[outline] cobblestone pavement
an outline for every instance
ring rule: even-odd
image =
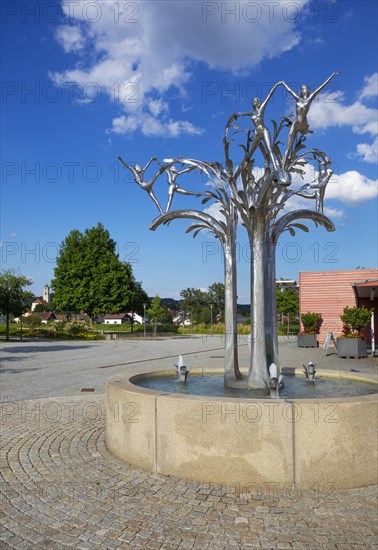
[[[151,474],[128,465],[107,452],[104,439],[105,419],[104,405],[106,396],[97,394],[3,403],[2,408],[3,440],[1,457],[2,497],[2,527],[0,533],[0,548],[5,549],[60,549],[65,548],[92,549],[212,549],[284,548],[341,550],[378,548],[377,535],[377,492],[375,487],[339,491],[334,487],[314,487],[313,491],[304,492],[298,487],[276,485],[240,487],[214,486]]]
[[[2,524],[0,534],[0,549],[60,549],[65,548],[92,549],[219,549],[278,548],[343,550],[350,549],[378,549],[377,526],[378,514],[377,487],[348,490],[339,490],[331,485],[324,486],[321,482],[310,491],[304,491],[299,487],[271,485],[230,486],[202,484],[149,473],[128,465],[108,452],[105,445],[104,383],[108,377],[125,372],[136,358],[143,361],[143,368],[165,368],[181,350],[188,355],[189,366],[217,366],[222,359],[222,340],[214,338],[210,342],[198,337],[191,342],[167,340],[143,344],[105,342],[96,344],[43,342],[4,345],[2,384],[3,402],[1,409],[2,434],[1,469]],[[310,359],[316,361],[320,372],[322,368],[353,370],[377,373],[376,357],[356,361],[339,359],[332,350],[324,358],[321,349],[298,349],[294,339],[280,339],[280,351],[283,367],[299,367]],[[78,393],[83,386],[91,386],[96,390],[93,394]],[[244,343],[240,349],[241,360],[247,361],[247,347]]]

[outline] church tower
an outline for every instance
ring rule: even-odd
[[[43,299],[46,303],[50,303],[50,289],[48,285],[46,284],[43,289]]]

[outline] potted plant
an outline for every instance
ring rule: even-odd
[[[340,318],[343,323],[343,335],[337,338],[337,354],[341,357],[367,357],[367,345],[363,331],[369,323],[373,309],[367,309],[364,305],[360,308],[356,307],[350,307],[346,306]]]
[[[321,325],[323,321],[321,313],[312,312],[308,312],[301,315],[301,321],[303,326],[303,330],[298,336],[297,341],[298,347],[317,347],[318,344],[317,339],[317,335],[319,334]]]

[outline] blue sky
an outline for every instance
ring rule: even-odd
[[[203,289],[224,278],[220,245],[205,233],[194,239],[184,231],[191,222],[177,221],[152,233],[147,227],[158,212],[146,193],[141,190],[117,161],[118,154],[128,161],[144,165],[154,154],[160,159],[182,156],[206,160],[223,160],[222,137],[226,121],[233,112],[249,110],[253,97],[265,98],[272,84],[283,79],[296,90],[305,82],[313,90],[335,70],[342,70],[313,105],[308,119],[314,133],[308,136],[307,145],[325,151],[332,159],[335,173],[326,190],[325,211],[337,228],[332,234],[311,224],[309,234],[282,235],[277,250],[277,277],[298,279],[298,271],[351,269],[377,266],[377,3],[372,1],[337,1],[223,2],[151,1],[139,2],[87,1],[65,2],[56,0],[39,2],[9,0],[2,3],[2,120],[1,241],[2,269],[18,267],[33,280],[32,291],[40,295],[44,284],[51,281],[59,244],[73,228],[81,230],[102,222],[118,245],[120,259],[132,262],[135,276],[150,295],[178,297],[181,290],[189,286]],[[249,302],[249,253],[242,227],[238,235],[239,259],[239,302]],[[269,105],[265,121],[292,113],[294,105],[280,86]],[[173,208],[199,208],[199,199],[175,195]],[[202,191],[205,183],[188,174],[180,181],[187,190]],[[167,186],[164,176],[153,187],[162,203],[166,202]]]

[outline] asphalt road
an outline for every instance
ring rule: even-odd
[[[104,393],[106,380],[113,375],[121,375],[135,366],[150,370],[165,368],[173,368],[180,354],[184,355],[185,363],[190,367],[218,367],[223,365],[223,354],[224,340],[222,336],[197,335],[190,337],[149,340],[120,340],[87,342],[73,341],[47,341],[1,342],[0,347],[1,402],[72,395],[79,395],[84,388],[92,388],[97,393]],[[322,349],[298,348],[295,337],[280,337],[280,358],[282,367],[299,367],[311,360],[316,363],[319,370],[322,368],[377,373],[378,358],[356,359],[339,359],[331,346],[325,358],[322,353]],[[248,348],[245,337],[239,337],[239,354],[241,369],[245,371],[248,367]]]

